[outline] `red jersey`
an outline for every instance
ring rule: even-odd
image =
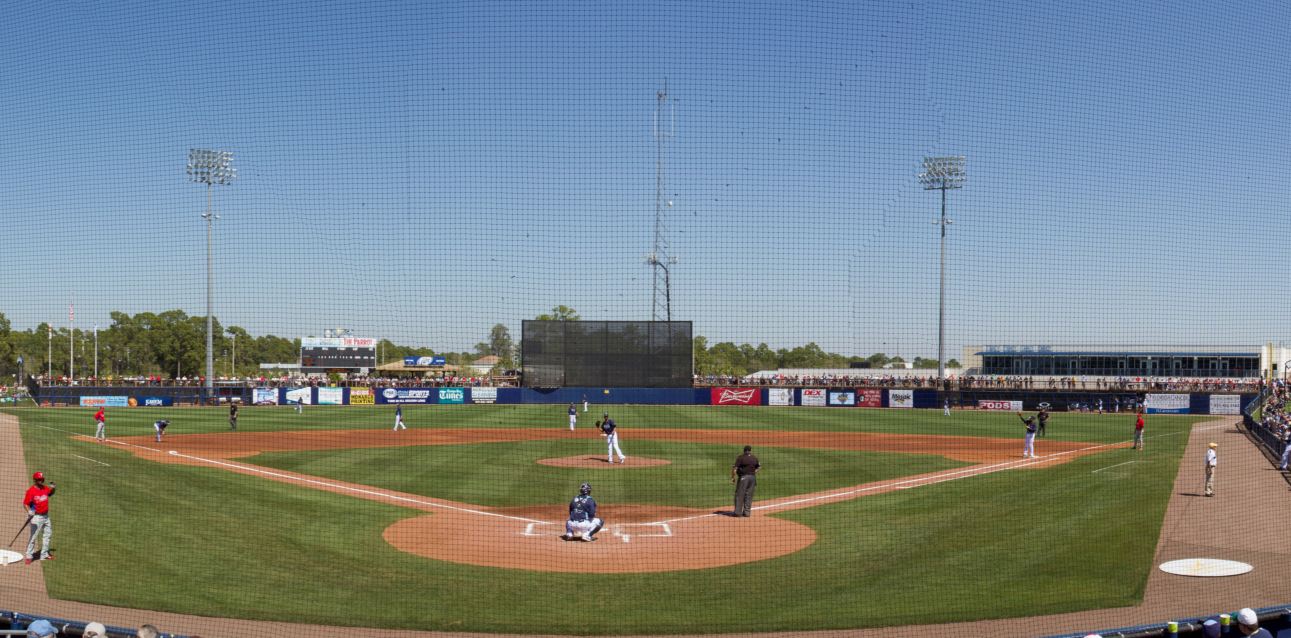
[[[53,487],[33,485],[26,492],[23,502],[24,507],[30,511],[34,510],[35,514],[40,515],[48,514],[49,508],[48,500],[53,491]]]
[[[1141,414],[1136,417],[1135,430],[1142,430],[1144,427],[1144,421]]]
[[[100,408],[94,416],[95,420],[100,423],[105,422],[105,416],[104,409]]]

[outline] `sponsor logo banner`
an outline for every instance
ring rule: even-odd
[[[380,390],[376,397],[376,402],[380,404],[418,404],[433,403],[432,390],[427,388],[385,388]]]
[[[328,338],[306,337],[301,339],[301,348],[376,348],[376,338],[356,338],[352,337],[338,338]]]
[[[856,396],[854,391],[848,390],[846,391],[829,391],[827,395],[827,404],[831,406],[854,406],[856,402]]]
[[[1145,405],[1146,411],[1151,414],[1157,413],[1162,414],[1188,414],[1190,406],[1190,394],[1154,394],[1150,393],[1146,395]]]
[[[474,403],[495,403],[497,399],[497,387],[474,387],[470,389],[471,401]]]
[[[173,398],[168,396],[165,397],[150,396],[146,397],[139,397],[134,403],[139,406],[148,407],[169,407],[174,405]]]
[[[826,391],[823,389],[803,389],[801,392],[801,406],[826,406]]]
[[[758,388],[711,388],[711,403],[714,405],[761,405],[761,397]]]
[[[979,410],[1019,411],[1023,410],[1023,401],[1001,400],[979,400],[977,406]]]
[[[465,388],[440,388],[438,391],[438,403],[443,404],[461,404],[465,403]]]
[[[286,402],[290,404],[300,403],[306,405],[312,404],[312,388],[294,388],[286,390],[285,395]]]
[[[882,407],[882,389],[859,389],[857,392],[857,405],[861,407]]]
[[[86,407],[129,407],[128,396],[81,396],[79,405]]]
[[[1240,395],[1222,395],[1212,394],[1210,397],[1210,414],[1216,414],[1235,415],[1240,413]]]
[[[373,405],[375,402],[375,397],[371,388],[351,388],[350,393],[350,405]]]
[[[775,406],[789,406],[793,405],[793,390],[789,388],[771,388],[768,393],[768,405]]]
[[[913,408],[913,390],[889,390],[889,408]]]
[[[446,358],[441,356],[408,356],[404,358],[404,366],[442,366],[446,365]]]
[[[277,388],[267,388],[257,387],[253,389],[252,399],[253,405],[274,405],[278,403],[279,392]]]
[[[318,387],[318,405],[342,405],[344,396],[343,392],[343,388],[335,387]]]

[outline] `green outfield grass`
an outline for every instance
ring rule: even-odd
[[[555,574],[466,566],[420,558],[393,549],[380,538],[384,527],[420,512],[215,469],[153,463],[109,446],[69,439],[69,433],[92,434],[91,411],[78,409],[8,410],[20,417],[28,469],[42,469],[60,485],[52,506],[58,560],[43,567],[50,593],[58,598],[206,615],[347,625],[467,631],[590,634],[773,631],[859,627],[1032,615],[1135,604],[1142,593],[1189,427],[1202,417],[1148,417],[1146,451],[1111,450],[1050,468],[1008,471],[777,514],[815,528],[818,542],[793,555],[724,568],[636,575]],[[599,499],[725,506],[730,486],[720,481],[733,455],[729,447],[632,440],[631,427],[909,432],[1022,438],[1016,415],[996,413],[824,409],[613,406],[629,455],[669,456],[675,465],[593,473]],[[480,504],[561,503],[570,496],[568,485],[587,472],[533,465],[531,459],[566,455],[546,446],[565,441],[260,455],[255,462]],[[757,496],[775,496],[781,482],[805,492],[923,470],[946,460],[861,453],[759,448],[768,466]],[[410,427],[565,427],[563,406],[446,406],[404,410]],[[284,408],[247,408],[240,419],[240,431],[390,427],[392,408],[311,408],[299,417]],[[150,434],[153,418],[172,418],[172,433],[227,431],[223,409],[108,410],[111,435]],[[1129,440],[1133,415],[1058,415],[1051,422],[1051,438],[1101,443]],[[589,454],[604,451],[592,438]]]

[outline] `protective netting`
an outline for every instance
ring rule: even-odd
[[[996,625],[952,625],[955,635],[1038,635],[1189,619],[1291,602],[1280,548],[1288,507],[1278,458],[1288,436],[1280,408],[1261,412],[1257,445],[1232,423],[1285,373],[1280,204],[1286,197],[1285,5],[1200,3],[702,2],[625,3],[397,2],[230,2],[220,3],[16,3],[0,22],[4,153],[0,153],[0,377],[3,499],[0,524],[18,532],[0,576],[0,630],[41,617],[133,630],[146,622],[180,635],[364,635],[379,630],[562,634],[657,634],[861,629],[894,636],[910,626],[1002,619]],[[1216,557],[1254,566],[1238,579],[1171,580],[1158,563]],[[565,527],[582,483],[590,483],[601,525]],[[42,555],[44,488],[30,479],[39,470],[60,486],[48,500],[52,555]],[[1210,442],[1223,460],[1216,497],[1201,496]],[[744,445],[760,463],[748,518],[738,498],[752,471]],[[1143,450],[1134,442],[1136,414],[1147,414]]]

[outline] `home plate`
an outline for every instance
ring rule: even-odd
[[[8,550],[0,550],[0,565],[7,565],[21,561],[24,557],[23,554]]]
[[[1202,577],[1219,577],[1240,575],[1249,572],[1253,569],[1252,565],[1240,562],[1218,559],[1192,558],[1171,561],[1161,564],[1160,569],[1165,572],[1176,575]]]

